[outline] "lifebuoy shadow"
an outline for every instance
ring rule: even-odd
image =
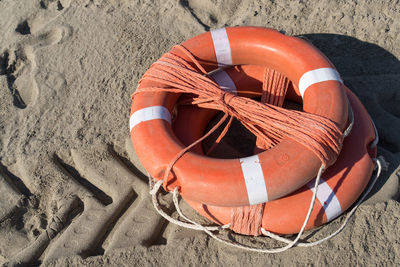
[[[379,179],[373,189],[368,198],[373,198],[385,185],[389,184],[398,187],[391,190],[385,190],[388,195],[383,197],[399,200],[398,176],[393,172],[400,167],[400,71],[400,62],[394,55],[378,45],[362,41],[349,36],[334,34],[307,34],[302,36],[304,37],[325,54],[336,67],[344,80],[345,85],[351,89],[361,101],[374,121],[379,134],[378,155],[382,155],[389,163],[388,169],[383,171]]]

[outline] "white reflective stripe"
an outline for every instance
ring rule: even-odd
[[[171,123],[171,115],[169,111],[163,106],[150,106],[152,107],[148,107],[138,110],[132,114],[129,121],[130,127],[130,131],[138,124],[142,122],[151,120],[160,119],[165,120]]]
[[[253,205],[261,203],[268,202],[268,196],[266,186],[262,169],[258,155],[248,157],[240,159],[240,162],[246,186],[249,201],[249,205]]]
[[[231,92],[235,94],[237,94],[237,89],[234,83],[228,74],[223,70],[219,70],[212,73],[211,76],[220,87],[223,90]]]
[[[341,214],[342,212],[341,206],[339,201],[335,194],[329,185],[321,178],[319,183],[317,195],[317,198],[323,207],[328,221],[332,220]],[[310,182],[307,185],[310,189],[314,193],[315,179]]]
[[[229,41],[225,27],[220,29],[212,30],[211,33],[212,38],[216,55],[217,62],[219,67],[228,65],[232,65],[232,59],[230,46]]]
[[[331,80],[335,80],[340,82],[343,83],[339,73],[334,69],[330,68],[319,68],[321,69],[317,69],[310,71],[309,71],[303,74],[299,81],[299,90],[302,97],[303,99],[306,89],[312,85],[317,83]]]

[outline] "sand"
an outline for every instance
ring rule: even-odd
[[[251,1],[201,0],[134,1],[98,0],[22,1],[0,0],[0,264],[12,265],[19,263],[58,266],[83,264],[101,266],[152,266],[156,265],[183,266],[225,265],[229,266],[300,265],[395,265],[400,263],[400,206],[399,199],[400,153],[400,1],[373,1]],[[295,248],[281,254],[269,255],[246,252],[225,246],[211,239],[204,233],[184,229],[166,222],[153,209],[147,191],[147,182],[130,144],[128,123],[131,93],[135,90],[138,80],[152,63],[174,45],[210,29],[236,25],[252,25],[276,28],[290,35],[303,35],[326,54],[336,66],[346,83],[363,102],[376,124],[380,135],[379,152],[389,164],[370,197],[359,209],[344,231],[326,243],[312,248]],[[343,216],[315,232],[309,232],[304,235],[313,240],[335,230],[342,221]],[[278,246],[275,241],[258,239],[265,247]],[[253,244],[251,239],[237,237],[242,243]],[[184,211],[199,219],[186,205]]]

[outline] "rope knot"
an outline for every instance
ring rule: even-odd
[[[230,103],[237,96],[231,92],[227,91],[223,91],[222,95],[221,96],[221,101],[223,108],[223,109],[226,113],[231,107]]]

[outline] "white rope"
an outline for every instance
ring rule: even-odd
[[[301,236],[304,231],[313,210],[317,194],[319,181],[324,170],[323,166],[321,165],[316,179],[315,188],[308,212],[302,227],[300,231],[294,240],[289,242],[286,246],[278,248],[266,249],[250,247],[245,245],[222,239],[217,236],[211,232],[205,229],[203,229],[205,232],[218,241],[230,246],[250,251],[264,253],[279,253],[287,250],[296,245]],[[205,228],[201,225],[193,221],[188,218],[182,213],[178,204],[178,200],[179,191],[175,187],[174,194],[174,203],[177,210],[180,216],[186,220],[200,227]]]
[[[370,148],[372,148],[376,147],[379,141],[379,137],[377,129],[375,124],[373,120],[372,119],[371,117],[371,121],[373,125],[375,133],[375,138],[372,143],[371,142]]]
[[[291,240],[272,233],[262,228],[261,229],[262,234],[273,239],[287,244],[286,246],[278,248],[267,249],[250,247],[249,246],[222,239],[213,233],[211,232],[229,228],[230,224],[214,227],[204,226],[190,219],[184,215],[180,208],[178,199],[179,195],[179,191],[177,187],[174,189],[173,196],[173,203],[180,217],[187,221],[188,223],[177,220],[165,213],[161,208],[157,196],[162,184],[162,180],[154,184],[154,178],[149,175],[150,193],[152,196],[153,204],[156,209],[164,218],[173,223],[182,227],[197,230],[201,230],[205,232],[214,239],[227,245],[250,251],[264,253],[277,253],[285,251],[294,246],[305,247],[309,247],[317,245],[332,238],[341,232],[347,224],[349,220],[363,201],[370,192],[375,184],[381,173],[382,167],[381,159],[373,159],[376,163],[377,172],[374,178],[370,183],[367,189],[363,194],[349,213],[341,226],[333,233],[326,237],[316,241],[307,243],[299,242],[298,241],[303,233],[311,215],[315,202],[318,189],[319,181],[324,170],[322,165],[315,181],[315,188],[308,212],[304,222],[299,232],[294,240]]]
[[[343,136],[344,138],[348,136],[350,133],[353,127],[354,123],[354,114],[351,106],[349,102],[348,103],[348,118],[349,124],[348,126],[343,133]]]
[[[202,230],[207,229],[207,231],[217,231],[225,228],[229,228],[230,226],[231,225],[217,226],[205,226],[199,227],[195,225],[188,223],[183,222],[179,220],[172,218],[171,216],[164,212],[158,200],[158,193],[163,183],[163,181],[161,180],[155,183],[154,178],[152,177],[148,174],[149,179],[150,195],[152,196],[152,200],[154,207],[159,214],[163,217],[170,222],[182,227],[195,230]]]
[[[372,159],[377,163],[376,167],[377,171],[375,176],[370,183],[367,189],[359,199],[349,213],[348,213],[346,218],[342,224],[336,231],[329,235],[319,240],[312,242],[302,243],[304,242],[299,242],[295,245],[301,247],[309,247],[317,245],[332,238],[341,232],[347,224],[349,220],[355,212],[360,205],[368,195],[374,186],[381,173],[382,168],[382,164],[380,159]],[[292,240],[285,238],[270,232],[262,228],[261,229],[262,234],[269,237],[274,239],[288,244],[292,242]]]
[[[277,253],[285,251],[290,248],[296,245],[301,236],[304,231],[313,210],[317,194],[319,182],[324,169],[322,164],[315,180],[315,188],[308,212],[302,227],[296,238],[285,246],[278,248],[266,249],[250,247],[245,245],[222,239],[210,231],[213,231],[228,228],[230,225],[229,224],[217,227],[207,227],[200,224],[190,219],[184,215],[180,209],[178,200],[179,192],[177,186],[174,190],[173,195],[173,201],[176,209],[180,217],[184,218],[188,223],[183,222],[173,218],[167,214],[161,209],[157,196],[161,186],[162,180],[158,181],[153,188],[154,179],[149,175],[150,194],[152,195],[153,204],[156,209],[160,214],[162,216],[169,221],[183,227],[196,230],[202,230],[210,236],[218,241],[230,246],[250,251],[264,253]]]

